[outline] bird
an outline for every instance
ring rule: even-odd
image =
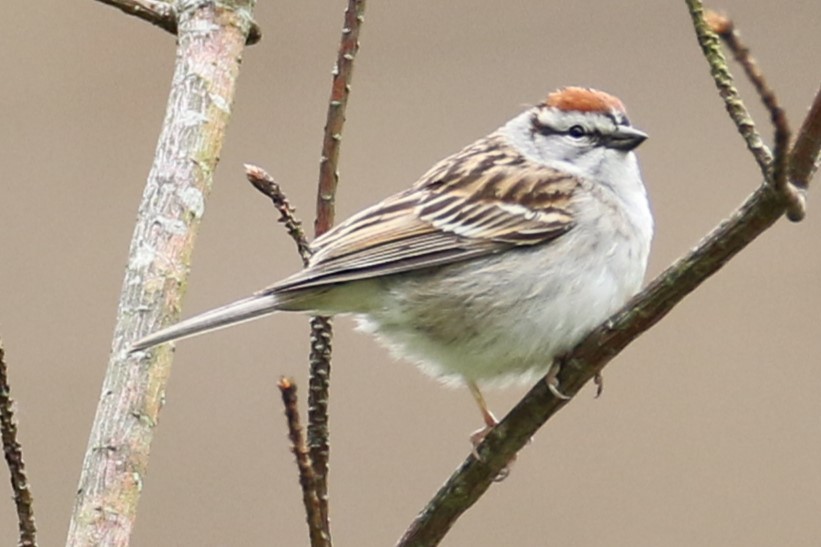
[[[472,437],[474,444],[498,423],[481,393],[487,387],[531,382],[556,366],[558,358],[641,290],[653,235],[653,218],[635,151],[648,135],[631,125],[621,99],[593,88],[570,86],[557,89],[486,136],[437,163],[409,188],[362,210],[311,242],[311,259],[302,270],[243,299],[184,320],[133,342],[132,353],[279,312],[304,312],[323,315],[354,314],[362,330],[372,334],[396,356],[411,362],[449,386],[467,386],[479,407],[485,426]]]

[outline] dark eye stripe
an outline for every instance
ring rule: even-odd
[[[580,139],[584,137],[602,138],[599,131],[589,131],[581,125],[577,124],[572,126],[566,130],[562,131],[550,126],[544,125],[534,118],[532,121],[533,131],[544,136],[561,135],[567,135],[575,139]]]

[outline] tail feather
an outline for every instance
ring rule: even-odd
[[[153,333],[133,343],[129,349],[129,353],[147,349],[160,344],[191,337],[237,324],[277,312],[278,296],[271,294],[258,294],[248,298],[205,312]]]

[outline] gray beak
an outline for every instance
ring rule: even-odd
[[[606,145],[607,147],[624,151],[631,151],[637,147],[648,138],[647,134],[637,129],[627,126],[620,125],[615,132],[610,135]]]

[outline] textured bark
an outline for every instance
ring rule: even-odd
[[[148,22],[173,34],[177,34],[177,15],[174,0],[96,0],[99,2],[117,8],[123,12]],[[262,39],[261,31],[257,24],[252,21],[246,40],[246,45],[253,45]]]
[[[139,210],[119,306],[110,359],[84,461],[67,541],[67,545],[128,545],[149,460],[150,445],[161,408],[172,361],[171,347],[165,345],[153,351],[127,355],[128,343],[177,319],[188,276],[190,256],[207,195],[212,183],[232,105],[241,55],[250,25],[254,0],[214,2],[183,0],[176,4],[178,31],[177,59],[164,123]]]
[[[22,453],[22,448],[17,438],[17,426],[14,416],[14,403],[11,394],[4,349],[0,339],[0,436],[2,440],[3,453],[9,469],[14,501],[18,517],[18,526],[19,534],[18,547],[34,547],[38,545],[36,538],[36,527],[33,508],[33,498],[28,480]]]

